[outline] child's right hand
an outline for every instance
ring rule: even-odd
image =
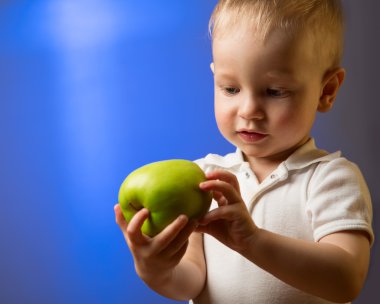
[[[137,274],[149,285],[161,284],[170,278],[176,265],[180,262],[186,251],[188,244],[188,239],[190,235],[196,228],[196,223],[188,220],[187,216],[181,215],[175,220],[160,233],[152,238],[146,235],[141,232],[141,227],[149,215],[148,209],[143,209],[136,213],[129,224],[126,222],[120,208],[119,203],[114,207],[116,222],[120,228],[130,249],[134,259],[135,267]]]

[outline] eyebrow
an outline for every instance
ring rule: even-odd
[[[214,76],[218,75],[217,76],[217,78],[222,78],[228,80],[234,80],[237,78],[235,77],[230,73],[224,71],[220,72],[219,73],[217,69],[215,69],[214,72]]]
[[[284,70],[268,71],[270,72],[266,73],[266,76],[272,78],[276,78],[286,76],[293,76],[294,74],[294,72],[290,70],[286,69],[282,69]]]
[[[294,73],[291,72],[293,71],[288,70],[286,70],[281,71],[271,71],[263,75],[260,77],[265,78],[271,80],[282,80],[285,78],[290,81],[295,82],[298,80],[294,77]],[[232,81],[230,82],[236,81],[236,77],[229,73],[224,71],[220,72],[218,72],[214,73],[214,77],[225,81]]]
[[[285,77],[290,80],[293,81],[297,81],[297,79],[294,75],[294,72],[290,70],[281,70],[277,71],[271,71],[265,74],[264,76],[269,79],[275,79],[273,80],[281,79]]]

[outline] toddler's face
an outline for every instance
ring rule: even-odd
[[[285,160],[294,150],[308,140],[317,110],[322,89],[322,71],[313,59],[313,45],[311,40],[307,37],[290,38],[282,32],[278,31],[270,34],[265,42],[257,39],[248,31],[244,36],[239,33],[233,33],[213,40],[213,66],[215,86],[215,115],[219,129],[225,138],[243,151],[248,160],[259,159],[273,160],[277,162]]]

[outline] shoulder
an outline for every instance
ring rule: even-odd
[[[329,182],[333,184],[344,186],[344,188],[360,187],[363,190],[367,191],[366,187],[366,183],[361,171],[357,164],[345,158],[340,156],[326,161],[319,162],[315,169],[313,176],[312,183],[315,184],[324,181],[325,184]]]
[[[302,170],[311,171],[314,179],[317,178],[324,178],[328,176],[339,179],[353,178],[358,180],[363,179],[363,177],[359,168],[356,164],[342,156],[342,153],[339,151],[332,153],[316,148],[313,138],[288,158],[285,162],[286,168],[290,171],[295,171]]]
[[[371,245],[373,244],[374,236],[372,228],[372,219],[373,213],[370,193],[365,180],[358,166],[354,163],[343,157],[338,157],[331,160],[318,163],[309,184],[308,195],[308,208],[313,216],[313,220],[315,227],[316,239],[335,232],[346,230],[359,230],[366,231],[369,237]]]
[[[319,162],[315,167],[309,183],[309,197],[319,196],[318,197],[328,196],[332,199],[339,201],[345,198],[350,198],[354,201],[361,202],[370,208],[371,204],[371,199],[369,190],[367,184],[363,175],[357,164],[341,156],[330,160]]]
[[[365,180],[358,166],[353,162],[342,156],[340,151],[333,153],[318,149],[315,145],[313,140],[311,140],[295,152],[284,164],[285,166],[293,176],[291,184],[297,189],[301,184],[305,186],[305,210],[312,224],[315,240],[318,240],[327,235],[335,232],[347,230],[362,230],[368,233],[372,245],[373,242],[373,231],[371,227],[372,221],[372,206],[370,194]]]

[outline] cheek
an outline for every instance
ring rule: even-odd
[[[282,129],[285,127],[288,128],[296,121],[300,118],[298,117],[297,116],[297,111],[293,108],[286,107],[282,108],[279,108],[275,110],[272,116],[271,114],[272,120],[272,124],[274,124],[277,128]]]
[[[298,137],[298,135],[301,131],[301,121],[302,117],[300,117],[298,112],[291,109],[286,109],[288,110],[281,111],[276,115],[272,116],[273,119],[272,123],[273,131],[276,132],[279,137],[287,141],[291,141],[294,137]]]
[[[215,118],[218,126],[221,131],[227,129],[233,125],[234,119],[234,115],[232,109],[225,105],[221,102],[215,102],[215,108],[214,110],[215,114]]]
[[[305,132],[309,132],[314,120],[315,115],[313,115],[311,111],[307,109],[297,108],[290,108],[283,111],[277,115],[275,123],[276,127],[279,132],[282,132],[284,137],[289,136],[291,137],[304,134]]]

